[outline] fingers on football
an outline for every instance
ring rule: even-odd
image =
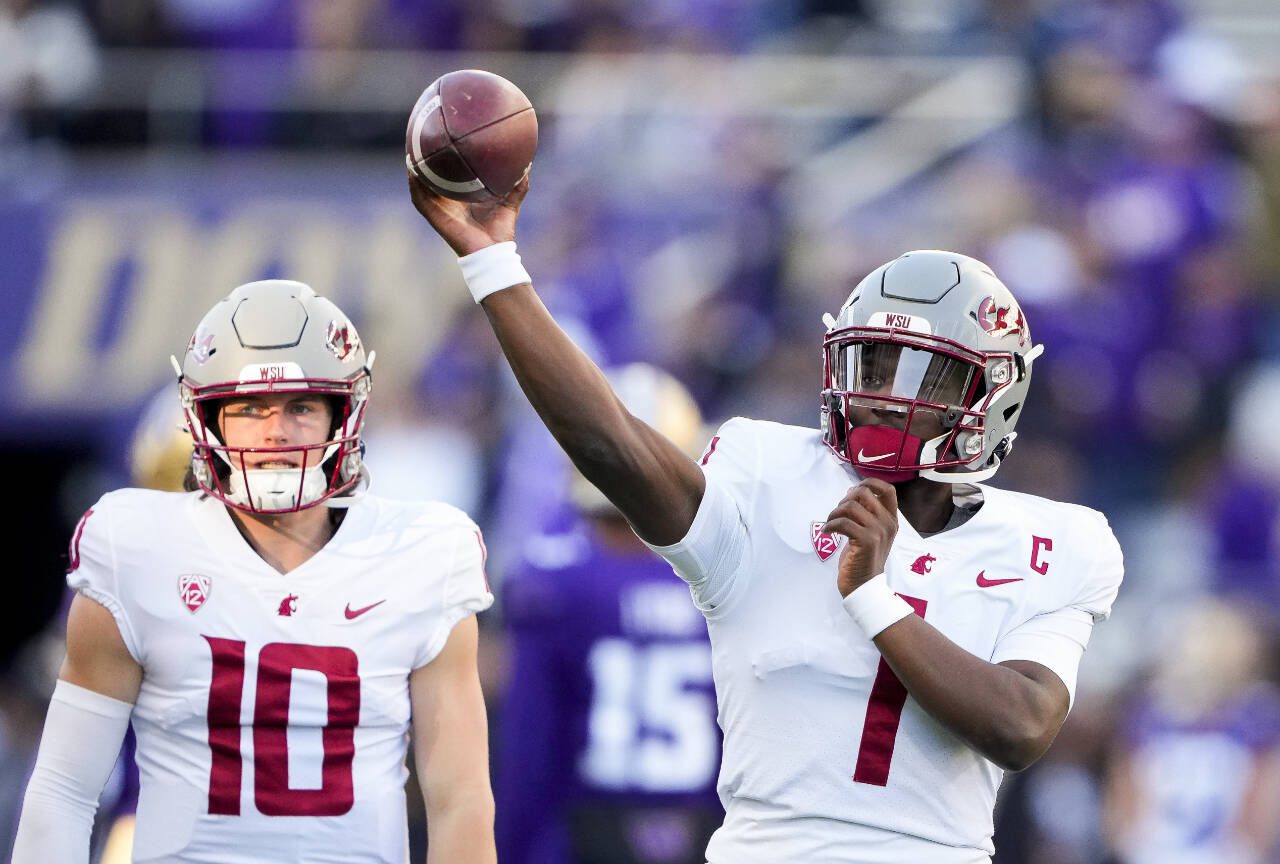
[[[498,206],[509,209],[518,213],[523,201],[529,190],[529,168],[526,172],[507,195],[499,199],[495,199],[495,202]]]

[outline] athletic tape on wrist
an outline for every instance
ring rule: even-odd
[[[868,638],[872,639],[885,629],[913,612],[912,607],[889,588],[885,574],[881,573],[860,586],[844,598],[842,602],[846,611]]]
[[[476,303],[493,293],[517,285],[531,282],[531,277],[523,266],[514,241],[506,241],[489,246],[458,259],[464,280]]]

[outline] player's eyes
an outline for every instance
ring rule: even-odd
[[[226,416],[235,417],[252,417],[260,415],[262,411],[261,407],[253,404],[231,404],[226,407],[224,412]]]

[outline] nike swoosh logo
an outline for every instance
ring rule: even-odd
[[[360,616],[385,602],[385,597],[384,599],[365,607],[359,609],[353,610],[348,603],[344,611],[345,616],[347,620],[352,620]]]
[[[1023,578],[991,579],[985,578],[985,569],[978,574],[976,581],[977,585],[982,588],[992,587],[1016,582],[1023,581]]]
[[[869,456],[860,448],[858,455],[858,462],[876,462],[890,457],[896,454],[892,453],[892,452],[876,456]]]

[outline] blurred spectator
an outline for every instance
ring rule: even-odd
[[[1207,596],[1192,604],[1168,626],[1161,656],[1150,681],[1128,708],[1123,734],[1109,772],[1105,810],[1110,843],[1122,864],[1260,864],[1275,861],[1280,825],[1280,691],[1264,677],[1273,645],[1252,614]]]
[[[18,137],[21,133],[40,134],[56,123],[58,111],[74,106],[95,85],[99,71],[99,57],[93,33],[86,18],[76,5],[35,0],[0,0],[0,143]]]
[[[1215,589],[1248,599],[1267,611],[1280,622],[1280,442],[1271,431],[1280,420],[1280,365],[1272,364],[1256,368],[1243,380],[1234,395],[1230,408],[1228,433],[1225,440],[1224,471],[1213,479],[1207,491],[1205,513],[1215,535],[1212,555]]]

